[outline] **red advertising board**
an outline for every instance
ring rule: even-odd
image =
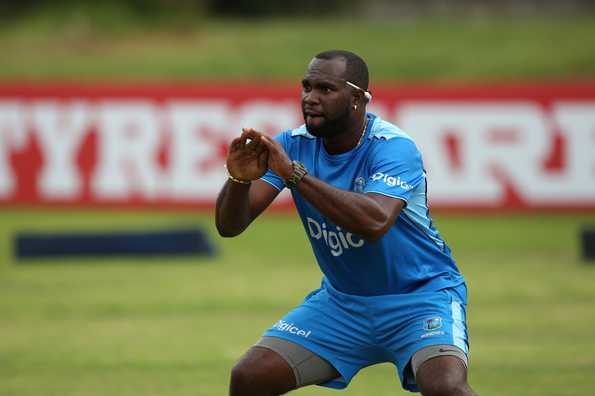
[[[91,84],[0,84],[0,205],[66,205],[148,207],[212,207],[217,193],[226,178],[223,166],[227,143],[245,127],[252,127],[273,135],[302,123],[299,101],[300,87],[296,84],[253,84],[141,85]],[[421,150],[428,175],[430,200],[434,208],[517,210],[548,209],[562,210],[595,209],[595,82],[576,83],[410,86],[379,84],[373,87],[374,99],[368,110],[398,125],[413,137]],[[277,202],[278,207],[286,206],[289,201],[286,193]]]

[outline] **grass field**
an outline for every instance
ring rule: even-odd
[[[225,240],[215,236],[210,214],[127,212],[59,212],[6,209],[0,211],[0,396],[58,395],[185,395],[202,396],[225,395],[229,370],[236,359],[274,322],[319,283],[320,275],[300,226],[293,215],[264,215],[241,237]],[[470,285],[469,323],[471,336],[471,382],[481,395],[591,395],[595,386],[595,263],[581,262],[577,236],[581,226],[595,223],[595,215],[460,216],[440,214],[436,219]],[[18,230],[143,228],[201,223],[211,233],[220,253],[215,259],[180,258],[67,260],[16,262],[12,255],[12,236]],[[392,366],[387,364],[364,369],[343,395],[382,396],[403,394]],[[295,395],[331,395],[337,391],[307,387]]]
[[[101,17],[71,12],[35,15],[15,21],[6,21],[0,28],[0,46],[3,50],[0,65],[0,80],[31,79],[150,81],[161,80],[225,80],[262,79],[298,81],[309,59],[323,49],[346,48],[361,54],[369,64],[373,83],[383,80],[412,81],[451,81],[582,79],[595,77],[595,16],[587,16],[576,18],[538,18],[426,19],[371,21],[347,19],[335,20],[306,20],[294,19],[243,21],[233,20],[185,20],[180,24],[138,24],[115,12]]]

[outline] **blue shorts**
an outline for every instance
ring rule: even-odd
[[[377,363],[390,362],[395,363],[403,388],[411,391],[419,391],[409,364],[415,351],[431,345],[453,345],[468,353],[468,342],[466,320],[466,288],[464,284],[454,288],[439,291],[375,296],[359,296],[342,293],[325,281],[321,288],[309,294],[301,305],[291,311],[262,335],[266,336],[279,337],[303,346],[331,363],[342,377],[320,385],[333,388],[345,388],[360,369]]]

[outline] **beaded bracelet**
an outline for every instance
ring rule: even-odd
[[[229,174],[228,175],[229,180],[230,180],[236,183],[247,185],[251,184],[251,181],[244,180],[238,179]]]
[[[223,166],[227,174],[229,180],[230,180],[236,183],[248,185],[252,183],[251,182],[250,180],[244,180],[238,179],[232,176],[229,172],[225,163]]]

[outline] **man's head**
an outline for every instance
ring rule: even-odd
[[[358,116],[365,112],[365,106],[368,100],[364,95],[368,88],[369,79],[367,65],[358,55],[348,51],[332,50],[317,54],[310,63],[302,82],[302,109],[307,129],[312,134],[319,137],[328,137],[337,135],[349,129],[352,123],[357,122]]]

